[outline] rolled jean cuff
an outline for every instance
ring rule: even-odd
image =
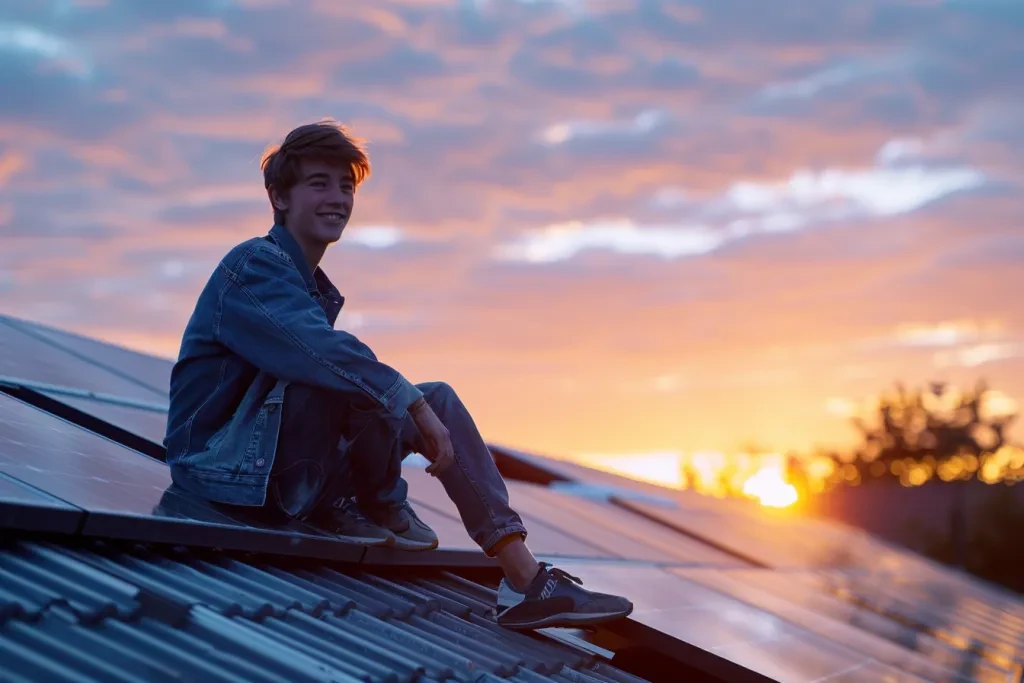
[[[496,546],[504,539],[510,536],[519,535],[525,540],[528,534],[526,528],[520,524],[509,524],[494,531],[486,537],[483,543],[481,543],[481,548],[485,555],[489,557],[493,557],[492,550]]]

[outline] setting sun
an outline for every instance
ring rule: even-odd
[[[747,480],[743,487],[743,493],[758,499],[763,506],[779,508],[788,507],[797,501],[798,495],[795,487],[785,481],[783,474],[779,469],[770,467],[760,470]]]

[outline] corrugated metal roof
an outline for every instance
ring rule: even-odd
[[[219,552],[118,546],[101,543],[78,547],[46,542],[16,541],[0,548],[0,679],[8,681],[393,681],[593,681],[631,683],[642,680],[615,668],[584,646],[573,647],[571,634],[561,633],[561,640],[512,632],[498,626],[490,613],[494,590],[448,572],[399,571],[377,574],[307,561],[244,558]]]

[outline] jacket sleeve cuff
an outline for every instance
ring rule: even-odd
[[[410,405],[423,396],[423,394],[418,388],[400,375],[395,382],[385,395],[386,400],[385,405],[387,411],[391,417],[397,420],[404,419],[408,411]]]

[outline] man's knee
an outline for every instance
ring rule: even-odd
[[[423,394],[426,401],[433,407],[445,406],[458,401],[458,397],[455,391],[450,385],[445,382],[429,382],[416,385]]]

